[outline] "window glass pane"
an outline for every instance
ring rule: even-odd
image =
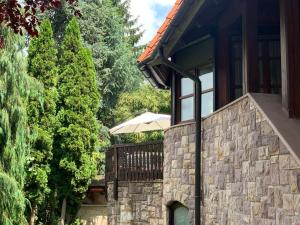
[[[184,207],[179,207],[174,210],[174,225],[186,225],[190,224],[188,222],[188,209]]]
[[[185,121],[194,119],[194,97],[189,97],[191,98],[182,99],[181,102],[181,121]]]
[[[209,68],[205,69],[200,69],[200,79],[202,83],[202,90],[204,91],[210,89],[212,89],[214,86],[214,81],[213,72],[212,68]]]
[[[233,62],[234,64],[234,71],[235,85],[237,86],[241,86],[242,84],[242,62],[241,60],[237,60]]]
[[[272,59],[271,61],[270,59],[270,64],[271,82],[271,92],[275,94],[277,94],[281,93],[281,64],[280,59]]]
[[[280,47],[280,41],[270,41],[269,44],[269,53],[270,57],[274,58],[273,57],[279,58],[281,56]]]
[[[214,107],[214,96],[213,92],[207,92],[209,93],[202,94],[202,117],[208,116],[209,114],[213,113]]]
[[[194,83],[191,79],[187,78],[182,78],[181,81],[181,96],[185,96],[188,95],[193,94],[194,90]]]
[[[241,58],[242,56],[242,46],[241,42],[234,42],[232,46],[233,56],[233,58]]]

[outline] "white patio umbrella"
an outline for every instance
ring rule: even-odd
[[[110,129],[110,133],[113,134],[138,133],[141,132],[149,131],[164,130],[170,127],[170,121],[171,119],[170,115],[158,114],[153,113],[149,112],[147,112],[143,114],[125,122],[117,126]]]

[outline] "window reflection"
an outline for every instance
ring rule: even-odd
[[[186,225],[190,224],[188,222],[188,209],[185,207],[182,206],[177,208],[174,211],[174,225]]]
[[[182,78],[181,83],[181,96],[185,96],[188,95],[193,94],[194,90],[194,83],[191,79],[187,78]]]
[[[212,90],[211,92],[209,92],[202,94],[202,117],[208,116],[209,114],[213,113],[214,109],[214,94]]]
[[[189,97],[191,98],[182,99],[181,102],[181,121],[185,121],[194,119],[194,97]]]

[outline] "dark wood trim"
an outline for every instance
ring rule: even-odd
[[[172,79],[171,83],[172,81],[171,88],[171,108],[172,106],[171,111],[172,111],[171,114],[171,124],[172,126],[176,124],[176,76],[174,70],[172,73]]]
[[[216,95],[216,108],[220,108],[224,106],[229,103],[230,99],[229,94],[229,84],[230,76],[229,78],[230,64],[230,49],[229,44],[230,46],[229,33],[228,35],[229,30],[227,29],[220,29],[217,34],[216,37],[215,55],[216,61],[216,67],[215,72],[216,70],[215,76],[216,92],[215,97]]]
[[[269,49],[269,42],[267,41],[263,41],[262,48],[262,56],[263,72],[263,89],[263,93],[271,93],[271,80],[270,69],[269,62],[270,64]],[[260,81],[260,78],[259,79]]]
[[[258,50],[257,33],[258,35],[257,28],[257,12],[258,0],[246,0],[244,2],[242,20],[243,45],[243,90],[244,94],[251,92],[257,92],[258,90],[259,77],[258,74],[258,61],[257,54]]]
[[[282,82],[282,103],[284,111],[291,117],[300,117],[300,94],[297,88],[299,87],[300,79],[296,74],[300,74],[299,56],[300,56],[299,52],[300,48],[299,43],[300,39],[299,8],[299,0],[280,0],[280,19],[281,41]]]
[[[220,17],[218,25],[219,25],[221,31],[227,28],[233,24],[242,14],[242,1],[240,0],[234,0],[230,3],[228,4],[227,2],[227,7],[223,14]],[[225,0],[227,1],[229,0]]]

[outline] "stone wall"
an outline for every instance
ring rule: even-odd
[[[249,97],[246,96],[218,111],[203,121],[202,164],[202,187],[203,193],[202,220],[204,225],[300,225],[300,165],[283,144],[268,122]],[[109,225],[169,225],[169,206],[178,201],[189,209],[189,224],[194,225],[195,143],[195,124],[186,124],[172,127],[165,132],[164,151],[164,177],[163,182],[139,182],[133,183],[119,182],[119,202],[112,199],[113,188],[111,182],[108,186],[108,209]]]
[[[254,224],[261,225],[300,225],[300,167],[293,156],[289,153],[269,124],[247,96],[223,110],[204,120],[203,149],[203,178],[204,206],[203,208],[205,225],[221,225],[225,224],[234,225]]]
[[[118,201],[115,201],[113,197],[113,183],[108,183],[107,191],[108,195],[108,224],[111,225],[163,225],[162,214],[162,207],[161,209],[162,201],[162,181],[156,181],[152,182],[118,182]]]
[[[164,160],[163,199],[163,203],[162,207],[163,211],[164,224],[169,224],[168,219],[169,212],[168,208],[175,202],[179,202],[185,206],[189,209],[189,224],[194,224],[194,201],[195,167],[195,124],[193,123],[191,124],[183,125],[170,128],[169,130],[165,132],[164,149]]]

